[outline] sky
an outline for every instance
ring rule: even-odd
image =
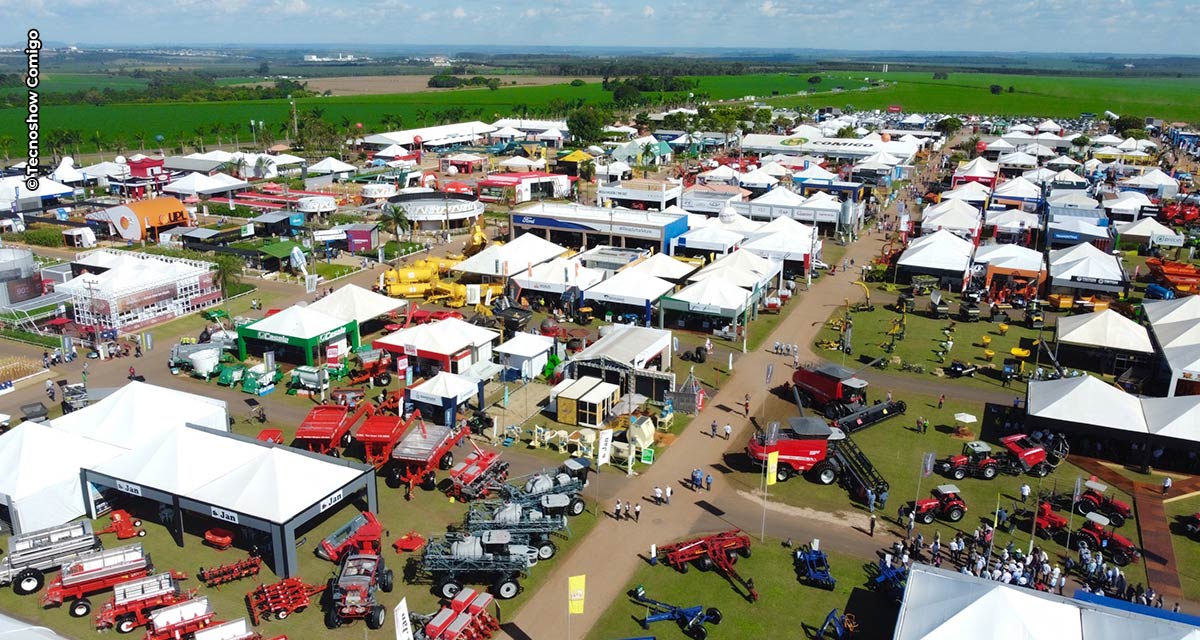
[[[391,0],[0,0],[0,43],[23,42],[27,28],[38,28],[44,41],[81,45],[100,44],[122,45],[235,43],[296,45],[340,43],[482,45],[602,45],[606,46],[811,48],[855,50],[1087,52],[1200,55],[1200,0],[858,0],[851,2],[780,0]]]

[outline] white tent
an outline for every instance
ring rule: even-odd
[[[250,187],[248,182],[220,173],[210,176],[197,173],[191,173],[166,185],[163,189],[165,192],[189,195],[209,195],[240,190]]]
[[[607,165],[597,165],[595,169],[596,173],[600,175],[613,176],[623,176],[632,172],[632,167],[626,163],[619,161],[615,161]]]
[[[744,288],[764,287],[769,285],[769,281],[781,272],[783,265],[779,261],[759,256],[747,251],[736,251],[709,264],[687,279],[692,282],[717,278]]]
[[[491,137],[499,139],[511,139],[521,137],[525,137],[525,133],[508,125],[488,134]]]
[[[803,220],[811,216],[815,218],[823,218],[831,216],[835,217],[839,215],[842,207],[841,203],[835,196],[823,191],[818,191],[803,202],[797,209],[796,215],[799,219]]]
[[[1056,175],[1054,171],[1044,167],[1042,167],[1021,173],[1022,177],[1031,182],[1040,185],[1053,180]]]
[[[898,266],[918,270],[935,272],[961,276],[965,273],[969,265],[974,246],[971,242],[963,239],[946,230],[941,230],[929,235],[923,236],[911,242],[898,261]]]
[[[777,162],[771,162],[764,164],[760,169],[762,172],[773,177],[780,178],[792,172],[791,171]]]
[[[1002,183],[994,189],[992,196],[1006,198],[1014,198],[1024,200],[1039,200],[1041,197],[1041,189],[1031,182],[1022,177],[1017,177]]]
[[[662,303],[664,308],[695,313],[735,318],[743,312],[750,300],[751,292],[720,277],[712,277],[693,283],[676,293],[663,298]]]
[[[523,379],[533,379],[540,375],[548,360],[548,355],[555,345],[554,338],[530,333],[518,332],[512,338],[496,347],[494,351],[500,355],[500,364],[506,368],[517,370]]]
[[[956,188],[950,191],[941,193],[941,201],[958,199],[970,202],[985,202],[988,198],[990,194],[990,189],[985,185],[979,182],[971,181],[962,183]]]
[[[929,207],[922,213],[921,224],[922,235],[928,235],[944,228],[959,235],[973,236],[979,228],[982,216],[979,210],[961,200],[949,200]]]
[[[1118,388],[1090,375],[1045,381],[1030,381],[1027,399],[1028,415],[1039,418],[1084,424],[1121,431],[1145,434],[1147,430],[1145,418],[1138,398]]]
[[[883,151],[879,151],[863,159],[860,164],[863,163],[877,163],[891,167],[895,166],[901,163],[901,159]]]
[[[1048,132],[1057,133],[1063,129],[1061,125],[1050,119],[1047,119],[1038,125],[1037,131],[1042,132]]]
[[[199,152],[186,155],[185,158],[194,159],[206,160],[224,163],[230,162],[234,156],[234,153],[219,149],[215,149],[207,152],[199,153]]]
[[[229,431],[228,413],[224,401],[134,381],[127,384],[100,401],[82,409],[66,414],[52,422],[55,428],[127,449],[132,449],[145,442],[155,440],[162,432],[186,423],[218,431]]]
[[[1051,167],[1074,167],[1081,166],[1079,162],[1067,156],[1063,155],[1046,162],[1046,166]]]
[[[584,299],[642,307],[654,302],[673,290],[675,285],[671,282],[647,274],[634,269],[626,269],[592,287],[584,292]]]
[[[625,270],[628,271],[635,271],[668,281],[677,281],[681,280],[696,270],[696,265],[676,259],[663,253],[655,253],[655,254],[636,263]]]
[[[780,260],[803,261],[812,250],[819,255],[820,241],[816,242],[816,250],[813,249],[811,235],[799,239],[791,234],[780,232],[775,233],[759,234],[742,245],[742,251],[749,252],[763,257]]]
[[[419,385],[409,388],[408,392],[410,397],[415,401],[441,406],[443,399],[452,398],[457,406],[468,401],[479,393],[479,384],[467,378],[450,372],[442,371]]]
[[[1119,144],[1123,141],[1118,137],[1111,134],[1107,134],[1091,139],[1091,146],[1114,146]]]
[[[1020,131],[1011,131],[1003,134],[1003,139],[1014,144],[1026,144],[1035,140],[1035,136],[1031,133]]]
[[[736,212],[732,207],[727,206],[714,218],[710,218],[705,226],[708,228],[715,228],[744,235],[755,233],[762,227],[764,223],[752,220]]]
[[[520,286],[525,289],[561,294],[572,287],[584,290],[604,280],[604,271],[585,267],[577,260],[559,257],[513,275],[512,279]]]
[[[1148,239],[1155,236],[1176,236],[1174,229],[1166,226],[1151,217],[1145,217],[1133,222],[1117,225],[1116,229],[1122,238],[1143,238]]]
[[[152,487],[161,491],[183,495],[190,493],[211,481],[252,463],[261,453],[261,449],[231,438],[214,437],[203,430],[187,428],[173,428],[165,431],[154,439],[138,443],[135,449],[89,468],[105,475],[138,485]]]
[[[833,181],[837,179],[837,175],[823,168],[819,164],[812,163],[807,167],[793,175],[793,180],[801,182],[812,181]]]
[[[1056,325],[1057,341],[1060,343],[1153,354],[1154,350],[1146,328],[1111,309],[1059,318]]]
[[[1037,227],[1039,223],[1038,215],[1015,209],[1009,209],[1001,211],[988,211],[985,226],[994,226],[1005,232],[1013,233],[1026,229],[1032,229]]]
[[[409,155],[412,151],[398,144],[393,144],[375,152],[374,157],[379,158],[394,158]]]
[[[1131,137],[1128,137],[1121,142],[1116,145],[1119,150],[1126,151],[1134,151],[1138,150],[1138,144],[1137,140]]]
[[[976,251],[972,262],[978,264],[985,264],[999,269],[1038,273],[1044,271],[1044,266],[1042,252],[1015,244],[994,244],[981,246]]]
[[[556,128],[552,128],[543,132],[537,136],[537,140],[550,141],[555,141],[564,139],[564,134]]]
[[[254,331],[298,338],[304,340],[310,340],[328,332],[336,330],[346,325],[348,321],[316,309],[315,305],[310,307],[292,306],[246,326]]]
[[[70,639],[46,627],[35,625],[0,613],[0,639],[5,640],[68,640]]]
[[[545,161],[541,159],[534,160],[521,156],[515,156],[502,160],[498,165],[503,168],[525,171],[536,169],[545,168]]]
[[[509,243],[490,246],[474,256],[452,267],[454,271],[483,275],[510,277],[534,265],[540,264],[566,253],[566,249],[531,233],[525,233]]]
[[[322,160],[308,167],[309,173],[320,174],[330,174],[349,173],[357,171],[354,166],[332,157],[327,157]]]
[[[392,333],[373,341],[373,346],[397,352],[396,346],[407,356],[417,356],[419,352],[447,355],[457,354],[465,349],[472,348],[477,349],[480,359],[490,359],[490,345],[500,334],[495,331],[475,325],[457,318],[447,318],[436,322],[412,326]]]
[[[1056,154],[1055,150],[1045,145],[1038,143],[1032,143],[1020,147],[1018,151],[1040,157],[1054,157]]]
[[[770,205],[790,207],[795,207],[800,205],[805,201],[804,197],[786,188],[775,188],[756,198],[751,202],[761,205]]]
[[[1018,132],[1031,133],[1037,130],[1033,127],[1024,123],[1020,123],[1009,127],[1008,132]]]
[[[102,161],[102,162],[82,168],[80,171],[90,177],[103,177],[117,179],[125,179],[131,177],[131,171],[128,164],[108,161]]]
[[[1035,140],[1040,144],[1050,147],[1065,146],[1062,138],[1056,134],[1048,132],[1044,132],[1036,135]]]
[[[1086,185],[1088,180],[1067,169],[1063,169],[1052,176],[1051,181],[1056,184],[1064,185],[1068,184],[1075,185]]]
[[[746,235],[733,231],[724,229],[714,225],[708,225],[685,232],[675,239],[676,246],[705,251],[714,251],[725,253],[742,243],[745,239]]]
[[[778,178],[759,169],[754,170],[738,175],[738,183],[742,186],[752,188],[768,188],[779,183]]]
[[[85,178],[84,174],[78,169],[74,167],[73,158],[69,157],[63,157],[56,169],[50,174],[50,178],[61,183],[72,183],[83,182]]]
[[[1146,397],[1140,399],[1148,430],[1153,435],[1200,443],[1200,396],[1178,396],[1166,398],[1156,398]],[[1200,632],[1196,633],[1200,639]]]
[[[1127,280],[1124,272],[1117,258],[1098,249],[1090,243],[1084,242],[1068,248],[1049,251],[1049,268],[1051,279],[1051,286],[1117,292]]]
[[[927,119],[922,115],[913,113],[900,120],[901,124],[908,125],[923,126],[927,123]]]
[[[333,317],[344,323],[354,320],[360,324],[404,307],[408,304],[405,300],[389,297],[366,289],[354,284],[348,284],[339,288],[329,295],[309,305],[308,309]]]
[[[1139,176],[1130,177],[1118,182],[1120,186],[1142,189],[1156,189],[1162,186],[1173,186],[1178,187],[1178,181],[1160,170],[1155,168]]]
[[[1002,154],[997,160],[997,164],[1001,167],[1036,167],[1038,163],[1037,158],[1029,154],[1018,151]]]
[[[701,173],[697,177],[701,183],[713,183],[736,184],[738,181],[739,174],[733,169],[727,165],[722,165],[714,169]]]
[[[1096,225],[1089,219],[1078,217],[1065,217],[1048,223],[1047,228],[1053,240],[1058,240],[1064,243],[1086,243],[1098,240],[1106,240],[1110,239],[1108,227]]]
[[[39,423],[24,422],[0,437],[0,505],[7,509],[8,519],[14,533],[23,533],[66,523],[86,513],[80,478],[80,469],[112,459],[126,452],[123,448]]]
[[[980,156],[958,167],[954,173],[954,177],[959,178],[967,178],[971,177],[984,178],[994,177],[998,170],[998,165]]]

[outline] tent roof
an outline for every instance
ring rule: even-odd
[[[1152,434],[1196,442],[1200,441],[1200,396],[1178,396],[1166,398],[1142,398],[1141,402],[1148,429]]]
[[[827,180],[831,181],[837,179],[837,175],[823,168],[819,164],[811,163],[808,167],[798,172],[793,174],[793,179],[798,181],[817,180]]]
[[[772,233],[758,234],[752,239],[742,245],[742,251],[751,252],[759,256],[781,260],[790,260],[797,261],[802,260],[814,248],[811,236],[805,235],[803,239],[798,240],[796,234],[783,231],[777,231]],[[822,245],[818,240],[815,248],[819,250]]]
[[[1109,236],[1108,227],[1100,226],[1093,223],[1087,219],[1074,217],[1067,217],[1056,221],[1053,221],[1048,224],[1048,229],[1064,231],[1073,234],[1077,234],[1085,239],[1107,239]]]
[[[1081,163],[1065,155],[1062,155],[1046,162],[1047,166],[1080,166]]]
[[[0,494],[15,502],[35,495],[44,488],[67,481],[79,479],[79,469],[112,459],[127,451],[125,448],[90,438],[85,435],[34,422],[25,422],[0,436],[0,470]],[[51,458],[54,464],[46,464]]]
[[[687,231],[679,236],[679,244],[685,247],[703,250],[726,251],[742,242],[746,235],[712,225],[708,225]]]
[[[940,216],[950,213],[957,213],[961,215],[974,215],[977,220],[981,214],[980,210],[960,199],[950,199],[928,206],[922,213],[923,219]]]
[[[293,306],[251,324],[245,328],[258,332],[273,333],[305,340],[309,340],[342,327],[349,322],[310,307]]]
[[[554,338],[547,336],[522,332],[518,332],[512,338],[496,347],[494,351],[498,353],[513,355],[520,357],[531,358],[547,352],[553,348],[555,343]]]
[[[579,261],[560,257],[513,275],[512,279],[523,288],[560,293],[573,286],[583,290],[603,280],[605,273],[601,270],[584,267]]]
[[[1034,143],[1025,145],[1019,148],[1019,151],[1041,157],[1050,157],[1054,156],[1056,152],[1048,146],[1038,143]]]
[[[1053,170],[1044,167],[1041,167],[1021,173],[1022,177],[1036,184],[1041,184],[1053,180],[1056,174]]]
[[[439,398],[453,398],[457,404],[464,403],[479,392],[479,384],[463,376],[443,371],[410,389],[410,393],[417,393]]]
[[[543,167],[546,161],[540,159],[534,160],[521,156],[514,156],[503,160],[498,164],[502,167],[513,168],[526,168]]]
[[[396,144],[392,144],[380,150],[375,152],[374,157],[396,157],[409,155],[411,151],[400,145]]]
[[[1084,178],[1067,169],[1064,169],[1053,175],[1052,180],[1053,182],[1062,183],[1085,184],[1088,181]]]
[[[1137,397],[1089,375],[1044,381],[1031,381],[1028,390],[1028,414],[1036,417],[1091,425],[1118,430],[1143,434],[1147,432],[1146,421]]]
[[[689,285],[678,292],[664,298],[663,304],[669,308],[675,308],[697,313],[725,316],[732,316],[742,313],[752,294],[744,288],[730,282],[724,277],[709,277]]]
[[[563,133],[556,128],[552,128],[546,130],[538,135],[538,140],[560,140],[564,138]]]
[[[1164,225],[1154,218],[1150,217],[1145,217],[1133,222],[1117,225],[1117,230],[1121,236],[1128,237],[1144,237],[1148,238],[1157,235],[1176,235],[1175,230]]]
[[[1107,134],[1091,139],[1092,146],[1115,145],[1119,144],[1123,141],[1118,137],[1111,134]]]
[[[1015,151],[1001,155],[996,162],[1000,165],[1023,167],[1036,167],[1038,163],[1037,158],[1032,155],[1019,151]]]
[[[381,337],[373,342],[373,346],[398,346],[404,349],[405,355],[415,355],[418,351],[442,354],[454,354],[469,347],[478,347],[491,342],[500,335],[495,331],[474,325],[458,318],[447,318],[436,322],[412,326]]]
[[[1068,280],[1072,277],[1092,278],[1119,281],[1124,281],[1125,277],[1118,260],[1114,256],[1104,253],[1089,243],[1084,242],[1065,249],[1054,250],[1049,253],[1050,274],[1054,279]]]
[[[310,310],[325,314],[346,323],[352,320],[362,323],[406,306],[407,302],[401,299],[393,298],[371,291],[354,284],[347,284],[336,290],[331,294],[309,305]]]
[[[969,265],[974,246],[971,242],[963,239],[944,229],[914,240],[903,253],[898,262],[898,266],[963,273]]]
[[[198,173],[192,173],[169,183],[162,189],[166,192],[194,195],[204,195],[236,190],[248,187],[249,183],[224,174],[217,174],[213,176],[209,176]]]
[[[1010,180],[1004,182],[994,189],[993,195],[998,196],[1019,198],[1026,199],[1036,199],[1041,197],[1041,189],[1036,185],[1023,177],[1019,176]]]
[[[959,166],[954,175],[957,177],[994,177],[998,169],[996,164],[982,157],[977,157],[969,162]]]
[[[643,307],[647,301],[654,302],[673,290],[675,285],[671,282],[650,275],[635,268],[631,268],[620,272],[585,291],[584,298],[588,299]]]
[[[792,171],[777,162],[772,161],[763,165],[760,169],[763,172],[774,177],[781,177],[786,175]]]
[[[322,160],[308,167],[308,171],[312,173],[340,173],[357,171],[354,166],[332,157],[327,157]]]
[[[1023,123],[1019,123],[1010,127],[1007,132],[1022,132],[1031,133],[1035,131],[1035,128],[1029,125]]]
[[[739,184],[743,186],[768,186],[776,184],[779,182],[778,178],[759,169],[754,170],[738,175]]]
[[[961,202],[969,211],[958,209],[948,209],[930,214],[923,214],[921,222],[922,233],[928,234],[939,229],[944,229],[973,232],[979,227],[982,216],[979,211],[959,200],[951,200],[950,202]]]
[[[525,233],[508,243],[500,245],[491,245],[476,255],[456,265],[451,269],[461,272],[495,276],[511,276],[534,265],[548,261],[565,253],[566,249],[531,233]]]
[[[579,163],[594,159],[592,155],[580,150],[576,150],[564,156],[557,159],[561,162]]]
[[[508,125],[488,134],[492,137],[499,138],[507,138],[524,137],[525,133]]]
[[[737,178],[739,174],[733,169],[727,165],[722,165],[714,169],[699,174],[698,177],[708,180],[732,180]]]
[[[732,207],[727,206],[714,218],[710,218],[707,223],[706,227],[716,228],[737,233],[743,235],[755,232],[761,228],[764,223],[752,220],[736,212]]]
[[[1051,119],[1047,119],[1040,123],[1037,128],[1038,131],[1047,132],[1056,132],[1062,130],[1063,127]]]
[[[1069,344],[1100,347],[1126,351],[1149,353],[1155,352],[1145,327],[1125,317],[1113,310],[1109,309],[1103,311],[1064,317],[1058,320],[1056,328],[1058,342]]]
[[[678,260],[663,253],[655,253],[655,254],[638,262],[632,266],[627,268],[626,271],[635,271],[666,280],[678,281],[687,276],[696,270],[695,265]]]
[[[229,430],[228,416],[225,401],[134,381],[127,384],[97,403],[55,419],[52,423],[55,428],[128,449],[153,440],[164,431],[186,423],[221,431]]]
[[[1022,227],[1022,222],[1027,230],[1037,227],[1039,223],[1038,215],[1016,209],[1009,209],[1001,211],[988,211],[985,226],[996,226],[1007,231],[1019,231]]]
[[[798,206],[805,201],[804,197],[786,188],[775,188],[760,196],[751,202],[762,205]]]
[[[1065,193],[1049,197],[1050,206],[1086,209],[1096,209],[1100,208],[1099,202],[1093,198],[1089,196],[1082,190],[1069,190]]]
[[[836,197],[829,193],[822,191],[818,191],[806,200],[799,208],[812,211],[823,211],[836,213],[841,211],[841,203]]]
[[[987,186],[980,183],[971,181],[963,183],[951,191],[941,193],[941,201],[958,199],[970,202],[983,202],[987,200],[990,194],[990,190]]]
[[[1035,273],[1044,272],[1043,257],[1041,252],[1014,244],[996,244],[982,246],[977,249],[973,261],[980,264],[987,264],[993,267]]]
[[[1170,176],[1158,169],[1154,168],[1146,173],[1119,181],[1119,185],[1141,188],[1155,188],[1159,186],[1172,185],[1178,186],[1178,182]]]
[[[184,428],[172,428],[162,433],[155,439],[139,443],[135,449],[111,460],[100,463],[90,468],[112,477],[176,494],[187,495],[205,484],[251,463],[260,453],[259,448],[235,439],[222,437],[200,429]]]

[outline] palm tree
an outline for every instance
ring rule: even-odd
[[[117,135],[119,136],[113,138],[111,144],[112,148],[117,155],[123,155],[126,150],[127,142],[123,136]]]
[[[133,136],[139,143],[139,150],[143,152],[145,151],[145,143],[147,138],[149,137],[147,133],[143,131],[139,131],[133,134]]]
[[[214,269],[216,280],[220,283],[223,297],[228,297],[229,286],[237,280],[244,272],[244,263],[241,257],[227,254],[215,254],[209,259],[214,265]]]
[[[65,145],[74,145],[76,158],[80,155],[80,144],[83,140],[83,134],[78,130],[68,130],[63,133],[65,137],[64,142]]]
[[[242,128],[242,123],[239,121],[232,121],[224,126],[225,131],[233,142],[236,149],[239,145],[239,134]]]
[[[10,160],[9,149],[15,142],[15,140],[13,136],[7,134],[3,135],[0,135],[0,149],[2,149],[4,154],[4,158],[6,162]]]
[[[101,152],[104,141],[103,136],[100,131],[96,130],[88,137],[88,141],[94,146],[98,154]],[[103,160],[102,155],[100,160]]]
[[[407,231],[410,227],[411,223],[407,217],[406,211],[401,206],[392,204],[384,207],[380,221],[386,226],[390,226],[398,245],[401,241],[401,231]],[[400,252],[397,246],[396,260],[398,265]]]
[[[199,152],[204,152],[204,137],[207,130],[206,127],[201,125],[202,126],[196,126],[193,130],[193,138],[192,142],[198,153]]]
[[[221,134],[223,133],[224,129],[223,125],[219,122],[214,122],[208,126],[207,132],[213,135],[216,139],[217,146],[221,146]]]

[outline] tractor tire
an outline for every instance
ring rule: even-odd
[[[328,453],[329,456],[335,458],[340,458],[341,454],[340,450],[335,447],[330,449]]]
[[[146,531],[144,530],[139,530],[136,535],[139,537],[145,537],[146,535]]]
[[[1107,513],[1110,523],[1114,527],[1121,527],[1126,521],[1126,517],[1122,514],[1113,512]]]
[[[934,520],[934,516],[932,511],[927,511],[918,515],[917,520],[923,524],[927,525],[932,524]]]
[[[439,582],[436,590],[438,595],[447,600],[452,600],[463,588],[463,584],[452,578],[446,578]]]
[[[336,629],[342,626],[343,621],[339,613],[334,604],[326,613],[324,622],[326,627],[331,630]]]
[[[274,612],[275,620],[284,620],[290,616],[290,612],[286,609],[281,609],[278,611]]]
[[[1030,470],[1030,474],[1038,478],[1044,478],[1051,472],[1052,468],[1051,466],[1044,462],[1036,465]]]
[[[688,573],[690,567],[688,563],[682,563],[677,567],[678,573],[684,574]]]
[[[129,634],[137,628],[136,619],[133,615],[124,615],[115,620],[114,627],[119,634]]]
[[[81,618],[90,614],[92,607],[90,602],[87,598],[79,598],[72,603],[69,610],[70,617]]]
[[[954,467],[951,471],[951,477],[956,480],[962,481],[967,475],[965,467]]]
[[[502,600],[507,600],[511,599],[520,593],[520,585],[516,579],[511,577],[498,580],[493,586],[492,591],[495,596]]]
[[[1113,552],[1112,556],[1114,564],[1120,567],[1125,566],[1129,564],[1131,560],[1130,555],[1123,551],[1118,551],[1114,553]]]
[[[707,630],[702,624],[696,624],[685,630],[685,633],[694,640],[707,640],[708,635]]]
[[[981,476],[983,479],[990,480],[994,479],[998,475],[998,471],[996,466],[992,465],[988,465],[983,467],[981,471]]]
[[[386,593],[392,592],[394,585],[394,572],[390,569],[385,569],[382,573],[379,580],[379,586],[382,591]]]
[[[825,406],[824,413],[824,417],[829,420],[835,420],[841,417],[841,412],[838,406],[832,404]]]
[[[352,436],[348,429],[343,435],[340,440],[340,444],[342,447],[346,447],[350,445],[352,441]]]
[[[704,572],[710,571],[713,567],[713,562],[711,558],[707,556],[702,556],[696,560],[696,564],[698,569]]]
[[[790,479],[792,474],[790,468],[786,465],[778,465],[776,471],[776,480],[781,483],[785,482]]]
[[[734,550],[726,550],[725,554],[730,565],[736,564],[738,557]]]
[[[811,471],[811,475],[816,482],[823,485],[832,485],[837,479],[837,470],[835,466],[827,461],[822,461],[815,465]]]
[[[1075,511],[1080,515],[1085,516],[1095,510],[1096,506],[1091,500],[1081,499],[1075,505]]]
[[[960,521],[964,517],[964,510],[958,507],[953,507],[947,514],[947,519],[952,522],[956,522]]]
[[[143,522],[139,519],[133,519],[132,524],[135,528],[138,527],[142,526]]]
[[[800,392],[800,397],[801,407],[808,408],[813,406],[813,397],[811,393],[805,392]]]
[[[13,583],[13,591],[18,595],[28,595],[39,591],[44,585],[45,578],[42,572],[32,568],[28,568],[19,573]]]
[[[751,547],[747,545],[738,550],[738,552],[742,557],[747,559],[751,557],[752,553],[751,551]]]
[[[397,489],[402,486],[401,477],[399,469],[393,467],[386,473],[385,480],[385,484],[392,489]]]
[[[374,382],[376,386],[381,387],[385,387],[389,386],[392,381],[391,374],[385,372],[375,377]]]
[[[436,475],[433,471],[429,471],[422,479],[420,486],[427,491],[433,491],[436,487]]]
[[[446,453],[438,460],[438,466],[440,470],[449,470],[454,464],[454,455],[452,451]]]
[[[904,401],[896,401],[895,404],[896,410],[902,415],[906,413],[907,406]]]
[[[586,506],[584,500],[578,497],[573,497],[569,503],[567,511],[572,516],[578,516],[584,513]]]
[[[710,607],[705,612],[709,622],[713,624],[719,624],[723,621],[723,616],[720,610],[714,607]]]
[[[541,543],[537,546],[538,558],[543,561],[553,558],[557,552],[557,546],[552,541],[546,540]]]
[[[383,627],[386,617],[386,609],[381,605],[376,605],[365,618],[366,625],[368,629],[377,630]]]

